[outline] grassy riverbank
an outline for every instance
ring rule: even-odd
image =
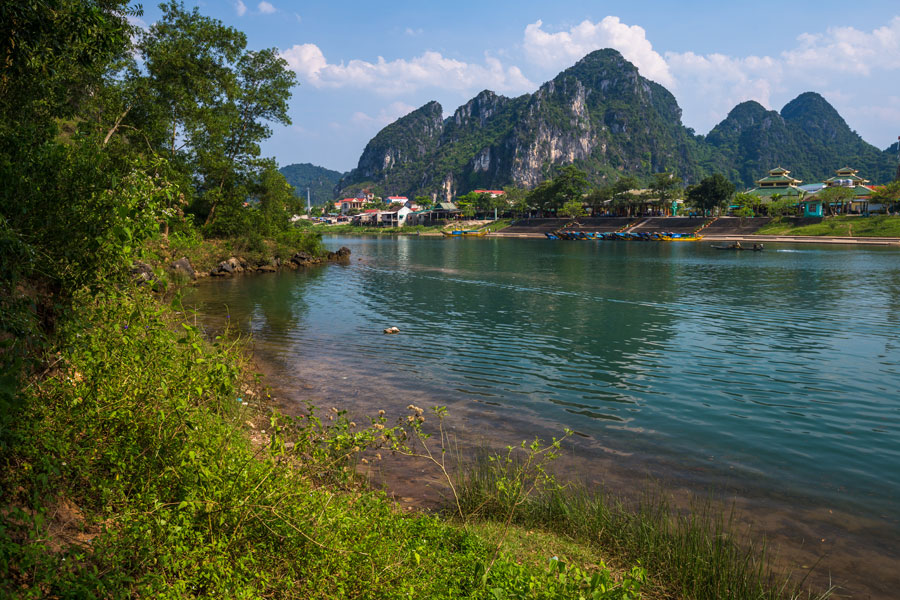
[[[817,236],[840,237],[900,237],[900,216],[877,215],[866,217],[841,215],[825,218],[819,223],[798,226],[793,220],[779,217],[774,219],[755,232],[756,235]]]
[[[385,419],[377,417],[367,426],[352,424],[339,412],[291,420],[270,412],[237,342],[222,338],[207,343],[189,316],[164,306],[146,293],[106,293],[78,296],[72,313],[61,326],[43,372],[30,379],[12,410],[3,413],[0,555],[7,576],[0,585],[1,597],[153,597],[440,598],[567,598],[595,592],[598,598],[637,598],[642,571],[628,572],[615,584],[595,553],[586,564],[550,560],[550,552],[565,552],[566,544],[535,554],[500,548],[485,534],[433,516],[403,513],[382,494],[364,488],[352,469],[362,452],[385,443]]]

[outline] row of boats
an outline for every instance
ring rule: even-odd
[[[703,237],[692,233],[688,234],[683,233],[663,232],[597,232],[569,231],[559,230],[554,232],[545,234],[548,239],[577,241],[590,240],[635,241],[699,241]]]

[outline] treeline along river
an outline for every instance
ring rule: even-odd
[[[327,245],[351,247],[350,265],[200,283],[189,298],[211,322],[226,319],[253,334],[258,355],[290,397],[372,414],[382,407],[399,415],[407,404],[450,406],[451,424],[461,439],[519,440],[575,430],[570,460],[587,480],[641,487],[650,475],[672,490],[711,493],[733,500],[768,537],[793,549],[796,567],[824,556],[823,564],[864,597],[898,589],[900,553],[900,250],[890,248],[782,246],[759,253],[718,251],[702,243],[551,242],[547,240],[399,238],[326,238]],[[383,335],[387,326],[398,326],[401,335]]]

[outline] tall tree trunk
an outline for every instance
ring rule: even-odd
[[[102,146],[105,146],[118,129],[122,121],[127,115],[131,109],[130,104],[125,110],[116,120],[112,128],[108,132],[105,137],[102,143]]]

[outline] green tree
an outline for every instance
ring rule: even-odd
[[[658,199],[662,206],[666,206],[670,205],[672,201],[682,197],[683,193],[682,185],[683,181],[673,173],[667,172],[654,174],[650,184],[653,199]]]
[[[575,218],[585,216],[586,212],[581,200],[568,200],[559,210],[559,214],[565,216]]]
[[[467,218],[473,218],[477,209],[477,204],[479,200],[479,194],[475,194],[474,192],[470,192],[462,196],[457,197],[457,205],[460,210],[462,215]]]
[[[554,205],[553,195],[554,193],[552,180],[548,179],[540,183],[536,186],[527,194],[526,201],[527,204],[545,211],[549,211],[554,209]]]
[[[816,193],[816,197],[821,200],[826,211],[829,216],[834,216],[835,212],[835,205],[838,206],[837,213],[843,212],[845,203],[850,202],[855,196],[854,191],[850,188],[839,186],[832,186],[823,189]]]
[[[296,78],[275,50],[247,51],[245,34],[199,13],[198,8],[188,12],[181,3],[173,1],[162,5],[163,17],[142,34],[137,47],[144,67],[140,72],[132,71],[130,80],[143,81],[147,92],[143,108],[135,112],[135,119],[154,149],[165,152],[193,178],[195,193],[192,211],[209,225],[216,219],[217,209],[223,204],[229,204],[228,214],[234,217],[266,165],[260,159],[259,143],[272,133],[268,123],[290,124],[286,105]]]
[[[504,188],[505,195],[504,199],[508,206],[516,216],[521,217],[530,211],[530,207],[528,197],[528,190],[514,186],[508,186]]]
[[[587,204],[591,207],[592,213],[595,216],[600,214],[606,210],[608,202],[613,198],[613,186],[609,185],[605,185],[592,189],[588,194],[586,200]]]
[[[886,214],[891,214],[891,209],[893,205],[900,201],[900,181],[895,181],[886,185],[876,188],[871,196],[870,201],[882,204],[885,208]]]
[[[554,195],[559,206],[574,201],[581,202],[585,193],[588,188],[587,174],[573,165],[567,165],[561,169],[559,173],[553,180]]]
[[[736,187],[722,175],[717,173],[702,180],[699,184],[690,187],[687,193],[687,197],[690,203],[705,214],[709,214],[716,210],[721,208],[734,193]]]
[[[631,192],[640,188],[642,183],[634,176],[623,176],[616,181],[611,188],[613,205],[619,210],[625,210],[627,216],[630,217],[641,201],[639,200],[638,195]]]
[[[433,204],[432,198],[430,196],[420,195],[414,198],[415,203],[422,208],[430,208]]]

